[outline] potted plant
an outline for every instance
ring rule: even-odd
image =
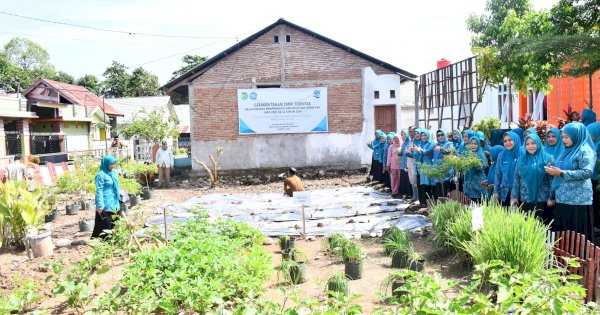
[[[289,236],[290,235],[282,235],[280,236],[279,237],[279,243],[280,249],[282,253],[291,248],[295,247],[295,240],[294,238]]]
[[[124,190],[129,194],[130,198],[130,206],[133,207],[138,205],[141,203],[141,199],[140,195],[142,192],[142,188],[140,184],[135,179],[131,178],[119,177],[120,188]]]
[[[362,278],[362,263],[364,256],[361,245],[354,241],[348,241],[342,249],[342,256],[344,261],[345,267],[345,275],[351,280],[356,280]]]
[[[425,265],[425,259],[420,253],[416,252],[416,251],[412,245],[407,253],[407,257],[408,269],[415,271],[421,271],[424,269]]]
[[[336,295],[340,295],[347,296],[349,292],[348,287],[348,281],[345,275],[341,272],[337,272],[332,275],[327,281],[325,289],[329,297]]]
[[[407,261],[407,254],[411,245],[411,238],[409,233],[396,227],[389,230],[384,239],[384,250],[387,255],[391,256],[392,260],[391,264],[393,268],[401,268],[406,267]]]
[[[297,284],[302,283],[306,281],[305,274],[305,266],[307,259],[306,254],[302,250],[294,248],[289,248],[289,253],[288,260],[284,257],[281,262],[280,271],[283,275],[284,279],[288,282],[292,284]]]
[[[408,290],[404,289],[403,287],[406,283],[406,281],[411,277],[406,272],[397,273],[391,274],[383,280],[380,287],[380,291],[386,294],[391,288],[391,296],[398,298],[404,295],[408,294]]]
[[[324,246],[330,254],[337,256],[340,256],[343,246],[349,241],[347,237],[344,235],[340,233],[336,233],[328,236],[324,239]]]
[[[58,217],[60,212],[59,211],[55,206],[57,201],[57,198],[54,192],[53,192],[49,190],[45,191],[45,193],[46,198],[44,199],[44,203],[48,211],[44,219],[45,223],[47,223],[54,222]]]

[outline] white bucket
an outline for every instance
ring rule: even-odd
[[[29,243],[30,247],[34,258],[40,257],[44,257],[52,255],[54,246],[52,242],[51,235],[50,231],[48,231],[37,235],[27,236]]]

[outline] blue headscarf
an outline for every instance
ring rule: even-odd
[[[116,195],[118,199],[119,193],[119,187],[118,176],[116,172],[112,170],[109,169],[109,166],[114,163],[116,163],[116,158],[110,155],[105,155],[102,159],[100,166],[100,172],[102,172],[111,177],[114,183],[113,188],[115,192],[115,197]]]
[[[429,130],[425,129],[421,129],[420,132],[420,134],[425,134],[427,138],[427,141],[423,142],[421,139],[420,147],[425,151],[426,151],[435,146],[435,142],[431,139],[431,135]]]
[[[594,143],[594,149],[596,153],[597,158],[600,158],[600,122],[594,122],[587,126],[588,131],[591,137],[596,139],[591,139]],[[594,180],[597,178],[598,172],[598,167],[596,163],[592,179]]]
[[[462,131],[461,136],[461,138],[463,133],[467,134],[468,139],[469,139],[474,136],[475,136],[475,132],[473,130],[467,129]],[[463,145],[459,151],[459,153],[462,153],[470,151],[468,143],[464,143],[464,137],[463,140]]]
[[[578,122],[574,122],[566,125],[562,130],[571,140],[573,144],[569,147],[565,147],[559,156],[556,162],[556,167],[562,170],[572,170],[576,159],[586,147],[595,153],[594,144],[588,131],[584,124]],[[552,188],[554,189],[562,183],[563,179],[561,176],[554,176],[552,183]]]
[[[514,180],[514,176],[517,159],[523,154],[524,150],[521,144],[521,140],[518,134],[514,132],[510,131],[505,133],[503,137],[508,136],[513,139],[514,145],[511,150],[504,148],[502,152],[498,162],[498,166],[501,170],[504,177],[511,187]]]
[[[489,150],[493,162],[492,163],[488,171],[488,175],[487,180],[488,178],[488,184],[492,184],[493,183],[495,179],[496,165],[499,154],[504,150],[504,147],[500,145],[496,145],[492,147],[491,146],[490,152]]]
[[[523,142],[524,132],[524,130],[520,128],[517,128],[510,130],[517,135],[518,135],[520,142]]]
[[[564,148],[564,144],[561,137],[561,131],[557,128],[552,128],[546,132],[546,140],[545,151],[553,156],[555,160],[556,160]],[[549,145],[548,140],[548,134],[551,134],[549,133],[553,133],[557,139],[557,143],[554,145]]]
[[[402,170],[405,165],[406,167],[406,161],[407,157],[405,156],[405,152],[412,140],[410,137],[408,130],[403,130],[402,132],[401,130],[401,135],[405,135],[407,139],[405,140],[403,140],[402,145],[400,151],[401,156],[402,154],[402,164],[401,162]]]
[[[581,116],[582,122],[583,122],[585,126],[587,126],[595,122],[596,122],[596,114],[593,110],[589,109],[584,109]]]
[[[533,200],[537,200],[537,192],[539,187],[543,181],[544,177],[546,174],[544,167],[553,159],[552,155],[546,152],[543,148],[542,142],[537,133],[531,133],[524,138],[527,143],[527,139],[531,139],[537,144],[537,149],[535,153],[531,154],[526,151],[517,161],[517,166],[525,184],[527,187],[529,195]]]
[[[477,131],[475,134],[475,136],[479,138],[480,141],[483,141],[483,150],[488,151],[489,153],[490,147],[487,141],[485,134],[481,131]]]
[[[412,139],[414,145],[420,147],[421,144],[420,135],[422,131],[423,130],[418,128],[414,130],[414,135],[418,137]]]
[[[450,140],[456,150],[460,150],[460,149],[464,144],[464,139],[463,139],[461,131],[458,129],[456,129],[452,131],[451,139]],[[453,137],[456,132],[459,136],[459,138],[458,140],[454,140],[454,137]]]
[[[471,141],[475,141],[477,145],[477,149],[475,153],[480,160],[481,160],[483,168],[487,167],[487,159],[483,151],[483,149],[480,142],[480,138],[478,136],[474,136],[470,138],[468,143],[465,147],[469,148],[469,152],[470,151]],[[466,171],[465,176],[465,180],[471,180],[473,176],[475,169],[471,168]]]
[[[439,128],[436,132],[435,141],[436,145],[442,147],[442,149],[443,149],[446,144],[447,144],[448,140],[447,141],[447,136],[444,130],[440,129]],[[442,156],[443,158],[443,153],[441,149],[440,151],[434,151],[433,154],[433,162],[435,162],[441,158]],[[438,135],[436,134],[441,132],[443,135],[443,140],[438,140],[437,136]]]

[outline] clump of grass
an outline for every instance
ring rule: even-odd
[[[334,293],[340,295],[347,296],[349,292],[348,287],[348,280],[345,275],[345,274],[341,272],[337,272],[332,275],[328,280],[326,285],[325,290],[328,294]]]
[[[357,242],[353,241],[348,241],[342,248],[342,255],[344,262],[354,263],[358,263],[362,261],[364,257],[361,245]]]
[[[546,235],[548,228],[531,213],[518,211],[509,211],[495,203],[489,202],[484,205],[484,226],[474,234],[472,240],[461,242],[462,247],[473,259],[476,264],[486,263],[495,260],[501,260],[519,272],[540,273],[548,266],[548,259],[551,253],[551,245],[547,244]],[[470,224],[470,215],[469,220],[463,219]]]
[[[395,253],[406,253],[411,245],[411,237],[408,231],[402,230],[397,227],[393,227],[389,229],[384,238],[384,250],[387,255],[392,255]]]
[[[457,245],[452,243],[453,231],[449,228],[456,220],[466,212],[470,212],[468,207],[456,201],[448,200],[448,201],[435,204],[436,205],[430,204],[430,216],[433,228],[437,232],[434,240],[438,245],[447,249],[452,249]]]
[[[330,235],[325,238],[324,242],[324,246],[327,250],[327,251],[336,256],[340,256],[342,251],[342,249],[349,241],[349,239],[344,235],[340,233],[336,233]]]

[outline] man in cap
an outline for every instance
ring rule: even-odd
[[[162,141],[162,147],[157,151],[156,160],[157,165],[159,170],[159,187],[169,188],[170,183],[170,171],[174,164],[174,158],[172,150],[168,146],[166,141]]]
[[[294,167],[290,167],[287,172],[287,176],[284,181],[284,194],[290,197],[293,197],[293,192],[296,191],[303,191],[305,190],[301,182],[300,178],[296,175],[297,171]]]

